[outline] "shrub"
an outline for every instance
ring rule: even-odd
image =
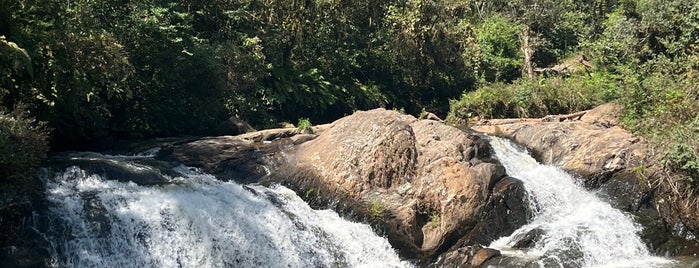
[[[496,83],[488,85],[471,92],[464,93],[460,100],[452,101],[447,121],[457,124],[465,124],[470,117],[488,118],[535,117],[541,117],[552,114],[562,114],[574,112],[591,108],[595,106],[618,98],[618,93],[616,79],[608,73],[600,72],[587,76],[555,77],[532,79],[520,79],[511,84]]]
[[[441,222],[441,218],[439,213],[435,212],[434,212],[428,216],[428,226],[432,229],[438,228],[440,226]]]
[[[634,74],[624,76],[623,84],[625,89],[621,94],[620,101],[624,106],[620,122],[628,129],[639,135],[646,137],[659,149],[663,167],[673,172],[682,174],[695,188],[699,187],[699,99],[699,78],[692,62],[681,60],[673,60],[660,56],[639,67]]]
[[[32,184],[31,173],[45,157],[48,150],[48,132],[43,122],[37,122],[20,107],[11,112],[8,112],[0,110],[0,183],[8,183],[20,187],[30,187]]]

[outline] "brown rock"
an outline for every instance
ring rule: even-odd
[[[490,147],[486,141],[440,122],[431,120],[418,120],[411,116],[381,109],[359,112],[335,122],[321,135],[286,152],[286,162],[277,174],[279,178],[301,192],[316,188],[329,202],[336,201],[340,206],[373,219],[387,235],[390,241],[406,255],[429,257],[445,251],[467,233],[477,238],[477,233],[470,234],[479,222],[492,196],[493,187],[505,176],[505,169],[490,157]],[[372,213],[378,205],[382,214]]]
[[[516,142],[525,146],[531,150],[535,158],[544,163],[559,166],[566,170],[575,172],[583,176],[585,184],[589,187],[598,187],[609,177],[607,173],[634,168],[640,166],[653,156],[646,141],[615,125],[616,120],[610,114],[619,109],[610,104],[588,111],[579,121],[549,122],[544,122],[536,120],[523,120],[515,122],[510,121],[506,124],[498,124],[498,120],[491,120],[488,125],[471,127],[473,130],[512,139]]]
[[[487,248],[483,248],[479,250],[478,250],[471,260],[471,264],[475,267],[477,267],[481,266],[484,262],[493,257],[498,256],[500,255],[500,251],[495,249]]]

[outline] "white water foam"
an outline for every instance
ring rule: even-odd
[[[52,244],[55,266],[60,267],[363,267],[411,267],[410,263],[401,260],[385,238],[377,236],[368,225],[348,221],[329,210],[313,210],[290,190],[284,187],[243,186],[232,182],[219,182],[212,176],[185,168],[177,170],[183,177],[173,178],[173,184],[158,186],[140,186],[136,184],[107,180],[97,175],[90,175],[76,167],[71,167],[47,181],[47,197],[50,203],[50,229],[47,235]]]
[[[662,267],[672,264],[670,260],[651,256],[638,234],[642,228],[632,220],[630,216],[612,207],[576,183],[572,176],[553,166],[539,164],[522,148],[505,139],[491,137],[491,143],[497,157],[505,167],[509,175],[522,181],[530,197],[531,205],[535,215],[531,222],[517,230],[510,236],[501,238],[493,242],[490,247],[500,249],[507,253],[537,260],[541,267]],[[521,251],[511,249],[516,243],[533,230],[539,230],[540,237],[534,239],[534,247]]]

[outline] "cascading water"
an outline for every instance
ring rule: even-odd
[[[508,175],[521,180],[529,194],[534,216],[530,223],[517,230],[510,236],[501,238],[493,242],[490,247],[500,249],[505,253],[536,260],[541,267],[663,267],[672,263],[668,260],[651,256],[638,235],[640,228],[628,215],[612,207],[576,183],[573,177],[554,166],[542,165],[538,163],[523,149],[504,139],[492,137],[491,143],[497,157],[507,170]],[[529,245],[521,247],[522,243]]]
[[[386,239],[376,235],[368,225],[348,221],[341,218],[334,211],[312,209],[289,189],[279,186],[242,185],[232,182],[221,182],[211,176],[186,167],[176,167],[173,172],[181,175],[167,178],[169,182],[142,185],[122,180],[111,180],[76,166],[71,166],[47,177],[48,216],[50,220],[46,238],[51,244],[50,249],[55,267],[362,267],[408,267],[410,263],[401,261]],[[134,157],[101,156],[110,161],[142,173],[151,167],[133,163]]]

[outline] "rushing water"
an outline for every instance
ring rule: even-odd
[[[55,267],[363,267],[405,267],[410,265],[399,258],[386,239],[376,235],[368,225],[347,221],[333,211],[312,209],[289,189],[279,186],[242,185],[232,182],[220,182],[212,176],[187,167],[178,167],[173,170],[177,176],[167,177],[168,183],[142,185],[122,180],[112,180],[75,166],[70,166],[47,176],[47,196],[49,203],[49,229],[46,234]],[[135,157],[102,156],[110,162],[141,173],[150,167],[134,163]]]
[[[501,238],[493,242],[490,247],[501,249],[506,254],[516,255],[536,260],[543,267],[663,267],[672,263],[668,260],[651,256],[646,247],[638,236],[641,227],[633,221],[630,216],[612,207],[576,183],[574,177],[555,167],[539,164],[523,149],[507,140],[499,138],[491,138],[491,143],[497,157],[505,167],[509,175],[522,181],[529,195],[535,215],[531,222],[517,230],[510,236]],[[525,242],[524,238],[530,240],[526,248],[514,249],[515,245]]]

